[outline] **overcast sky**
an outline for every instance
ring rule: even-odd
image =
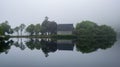
[[[13,27],[20,25],[22,23],[28,25],[32,23],[34,24],[38,23],[42,23],[42,20],[43,22],[45,16],[48,16],[50,21],[56,21],[58,24],[63,23],[71,23],[76,24],[77,22],[81,22],[83,20],[88,20],[93,21],[99,24],[117,25],[118,27],[120,24],[120,0],[0,0],[0,23],[6,20],[8,20],[10,25]]]

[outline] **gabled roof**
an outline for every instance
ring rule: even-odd
[[[58,24],[57,27],[57,31],[73,31],[73,24]]]

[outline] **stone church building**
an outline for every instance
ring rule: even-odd
[[[73,24],[58,24],[57,27],[57,35],[71,35],[73,32],[73,28],[74,30]]]

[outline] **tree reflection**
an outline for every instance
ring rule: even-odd
[[[36,49],[39,50],[41,49],[42,51],[45,55],[45,57],[48,57],[50,52],[56,52],[58,50],[62,50],[66,51],[65,50],[69,51],[73,51],[74,45],[75,43],[76,45],[77,51],[79,51],[83,53],[88,53],[93,52],[99,49],[106,49],[112,47],[112,46],[115,42],[116,41],[116,37],[109,37],[101,36],[98,36],[94,37],[87,37],[79,38],[79,39],[75,41],[69,40],[59,40],[45,39],[30,39],[25,43],[28,48],[32,50]]]
[[[88,53],[93,52],[99,49],[106,49],[112,47],[116,40],[116,37],[112,36],[88,36],[90,37],[85,36],[83,37],[82,37],[76,40],[77,41],[69,40],[60,40],[48,39],[44,39],[34,38],[34,39],[32,38],[28,40],[23,42],[21,38],[21,40],[17,39],[19,40],[13,42],[12,40],[7,41],[1,40],[0,43],[0,53],[6,53],[6,55],[11,47],[11,45],[13,45],[20,48],[22,50],[26,49],[24,48],[27,47],[32,50],[38,50],[42,49],[41,50],[45,55],[45,57],[48,57],[50,52],[56,52],[57,50],[61,51],[59,50],[65,51],[65,50],[69,51],[73,51],[74,49],[74,43],[76,46],[77,51],[79,51],[83,53]]]
[[[35,49],[40,50],[41,46],[41,41],[38,39],[32,39],[32,38],[26,42],[26,45],[29,49],[34,50]]]
[[[85,37],[77,40],[76,45],[77,51],[79,51],[83,53],[89,53],[95,51],[99,49],[106,49],[112,47],[112,46],[115,42],[116,41],[116,37],[109,37],[102,36],[98,37],[92,37],[88,38],[90,37]]]
[[[48,53],[51,52],[55,52],[57,49],[57,45],[56,41],[52,40],[49,41],[49,40],[42,39],[41,42],[42,46],[42,50],[47,58],[49,56]]]
[[[5,52],[5,54],[7,54],[13,42],[12,40],[8,41],[6,41],[2,40],[1,42],[0,40],[0,54]]]
[[[23,44],[22,37],[20,41],[18,37],[17,40],[18,41],[15,41],[13,45],[16,47],[18,47],[22,50],[26,49],[25,48],[25,45]]]
[[[26,44],[27,47],[32,50],[36,49],[39,50],[41,49],[47,58],[49,56],[48,53],[51,52],[55,52],[57,49],[57,45],[55,41],[47,39],[31,39],[27,41]]]

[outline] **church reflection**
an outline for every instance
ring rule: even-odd
[[[74,45],[73,41],[71,40],[57,40],[57,49],[60,50],[64,50],[73,51]]]
[[[83,53],[90,53],[95,51],[99,49],[105,49],[109,48],[113,46],[116,40],[116,38],[107,38],[101,37],[103,38],[95,38],[91,39],[87,38],[78,39],[74,41],[72,40],[56,40],[52,39],[54,40],[50,39],[39,39],[41,40],[35,39],[31,39],[27,42],[26,43],[27,47],[32,50],[36,49],[40,50],[41,49],[45,55],[47,57],[48,57],[50,52],[56,52],[57,50],[62,51],[73,51],[74,50],[74,46],[76,46],[77,51],[79,52],[79,51]]]
[[[32,50],[36,49],[39,50],[41,49],[43,53],[44,53],[47,58],[49,55],[48,53],[52,52],[56,52],[58,50],[65,50],[72,51],[74,46],[74,42],[73,44],[72,40],[61,40],[47,39],[39,39],[35,38],[37,39],[30,39],[27,41],[25,42],[27,43],[25,43],[28,48]]]
[[[0,41],[0,53],[5,53],[7,54],[11,47],[12,46],[14,46],[20,48],[21,50],[25,50],[27,48],[31,50],[41,50],[45,55],[45,57],[48,57],[51,52],[53,53],[59,51],[72,51],[74,50],[74,46],[75,46],[77,51],[79,52],[86,53],[90,53],[95,51],[99,49],[105,49],[109,48],[113,46],[116,40],[116,38],[110,38],[101,37],[97,38],[92,38],[94,39],[84,38],[79,39],[72,41],[74,40],[62,40],[48,39],[44,39],[34,38],[28,39],[25,41],[21,39],[19,41],[19,39],[16,41],[8,40],[10,41]]]

